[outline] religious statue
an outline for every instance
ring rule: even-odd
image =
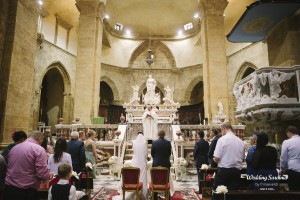
[[[153,75],[149,75],[146,83],[147,91],[147,93],[154,94],[155,94],[155,89],[157,82],[156,84],[156,80],[151,76]]]
[[[163,89],[166,91],[166,96],[162,99],[165,101],[169,101],[171,103],[175,102],[173,100],[173,93],[174,89],[172,86],[172,88],[169,86],[168,86]]]
[[[139,99],[138,92],[140,88],[140,87],[136,85],[137,86],[131,86],[133,90],[133,95],[130,100],[130,103],[134,103],[132,102],[137,101],[139,102]]]
[[[156,84],[156,80],[151,76],[153,75],[149,75],[149,77],[146,82],[146,86],[147,90],[145,95],[143,95],[143,101],[145,105],[149,104],[152,105],[156,105],[160,104],[160,95],[159,93],[155,93]]]

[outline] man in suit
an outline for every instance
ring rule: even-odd
[[[153,162],[152,167],[156,167],[160,166],[162,167],[166,167],[170,170],[171,165],[170,161],[171,149],[171,144],[169,140],[164,139],[165,135],[165,131],[161,130],[158,133],[158,139],[153,141],[152,144],[151,153],[153,160]],[[157,198],[157,193],[154,193],[154,199],[156,200]]]
[[[211,136],[212,140],[209,146],[208,157],[209,161],[209,165],[210,163],[212,168],[217,168],[217,166],[218,166],[216,162],[214,162],[213,157],[214,152],[216,147],[217,142],[219,138],[218,133],[221,131],[214,129],[212,129],[210,133],[210,138]]]
[[[71,138],[71,139],[68,143],[68,152],[71,156],[72,160],[72,164],[73,170],[77,172],[78,173],[82,172],[81,171],[85,166],[86,158],[85,154],[84,143],[83,142],[78,140],[79,136],[79,133],[76,131],[72,131],[70,136]]]
[[[204,139],[204,132],[202,131],[198,132],[197,133],[200,139],[195,143],[194,150],[194,160],[196,160],[196,164],[198,179],[199,189],[199,193],[201,192],[200,185],[201,175],[200,171],[202,164],[208,164],[208,159],[209,143],[205,140]]]

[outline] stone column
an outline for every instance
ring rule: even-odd
[[[204,101],[205,115],[209,120],[210,123],[213,116],[218,114],[218,104],[219,100],[222,102],[224,110],[224,114],[228,115],[229,107],[228,93],[227,68],[227,62],[225,41],[224,22],[224,18],[223,14],[226,7],[228,3],[227,0],[200,0],[201,18],[201,39],[203,50],[203,73],[204,95]]]
[[[6,17],[1,16],[1,20],[5,19],[1,24],[5,23],[5,33],[1,35],[1,41],[3,41],[3,53],[0,65],[0,135],[0,148],[6,146],[12,141],[11,136],[12,131],[23,130],[28,133],[30,126],[30,122],[33,115],[32,105],[32,99],[34,95],[33,89],[34,76],[34,69],[36,53],[37,30],[38,12],[37,2],[34,0],[4,0],[2,9],[6,12]]]
[[[104,4],[98,0],[76,0],[76,5],[80,13],[78,36],[77,64],[76,69],[76,77],[74,105],[74,113],[75,117],[80,117],[80,121],[85,124],[90,124],[93,117],[98,116],[98,112],[100,97],[100,80],[101,62],[102,36],[103,29],[102,18],[102,12]]]

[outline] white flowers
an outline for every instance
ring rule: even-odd
[[[202,164],[201,167],[201,169],[206,170],[210,167],[206,164]]]
[[[184,158],[180,157],[181,158],[177,158],[175,161],[175,163],[179,166],[187,166],[188,164],[188,163]]]
[[[74,177],[79,180],[79,176],[78,176],[77,172],[73,171],[72,172],[71,177]]]
[[[85,166],[86,168],[93,169],[92,163],[91,162],[87,162]]]
[[[215,193],[219,194],[224,193],[222,194],[226,194],[228,191],[227,187],[223,185],[221,185],[217,187]]]

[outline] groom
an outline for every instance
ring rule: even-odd
[[[164,139],[165,135],[165,131],[161,130],[158,133],[158,139],[153,141],[151,151],[151,155],[153,159],[153,162],[152,167],[156,167],[160,166],[162,167],[166,167],[170,170],[171,165],[170,161],[171,149],[171,144],[169,140]],[[157,198],[157,193],[154,193],[154,199],[156,200]]]

